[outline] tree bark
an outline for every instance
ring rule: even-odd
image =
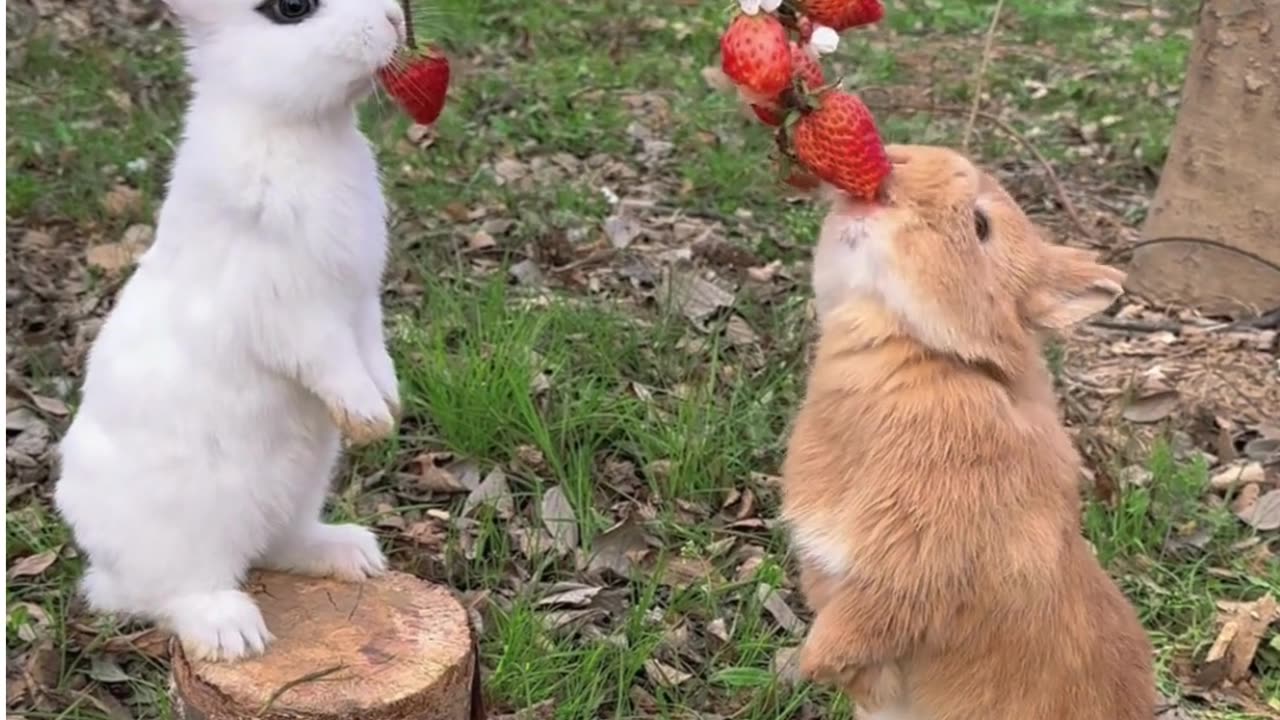
[[[1170,150],[1143,232],[1143,241],[1135,249],[1128,283],[1132,291],[1161,303],[1188,305],[1209,314],[1248,318],[1280,306],[1280,2],[1276,0],[1203,0]]]
[[[406,574],[394,573],[360,584],[263,572],[254,574],[249,585],[275,638],[264,656],[233,663],[204,662],[187,659],[176,640],[172,647],[171,697],[175,716],[181,720],[468,720],[484,716],[477,697],[476,654],[467,612],[446,588],[430,585]]]

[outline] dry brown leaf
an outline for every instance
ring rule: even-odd
[[[560,486],[554,486],[544,494],[541,504],[541,516],[544,526],[550,534],[557,550],[561,554],[569,553],[577,548],[579,537],[577,521],[573,508]]]
[[[55,563],[61,550],[61,546],[19,559],[10,566],[7,573],[9,578],[31,577],[41,575],[51,566]]]
[[[1244,603],[1219,603],[1219,615],[1222,625],[1220,632],[1197,672],[1197,682],[1207,687],[1216,687],[1224,681],[1238,683],[1247,680],[1250,675],[1250,667],[1262,638],[1271,624],[1280,618],[1280,605],[1274,596],[1264,595],[1256,601]]]
[[[462,515],[467,516],[482,506],[492,506],[500,517],[509,518],[514,514],[514,501],[507,483],[505,474],[501,469],[495,467],[485,478],[468,496],[464,504]]]
[[[1261,487],[1255,483],[1241,487],[1240,491],[1231,504],[1231,510],[1236,516],[1247,523],[1254,513],[1261,495]]]
[[[593,552],[587,564],[588,572],[601,573],[607,569],[619,577],[629,577],[634,566],[642,560],[649,549],[643,528],[629,517],[597,536],[592,543]]]
[[[715,284],[702,278],[696,272],[670,269],[666,273],[666,287],[663,295],[673,307],[677,309],[696,325],[700,327],[704,321],[721,309],[731,306],[734,300],[734,295]]]
[[[418,487],[431,492],[450,493],[472,492],[476,490],[480,482],[479,471],[475,464],[465,460],[456,460],[452,453],[444,452],[426,452],[413,459],[418,468],[416,483]]]
[[[604,222],[604,230],[612,246],[619,249],[628,247],[643,231],[642,227],[633,219],[628,216],[615,214],[608,217]]]
[[[655,659],[650,659],[643,662],[646,673],[656,684],[666,687],[677,687],[691,679],[693,675],[670,666]]]
[[[1270,491],[1258,498],[1249,511],[1240,515],[1241,519],[1246,523],[1257,530],[1268,531],[1280,528],[1280,489]]]
[[[1140,423],[1152,423],[1157,422],[1169,416],[1178,407],[1179,395],[1176,390],[1166,389],[1142,395],[1132,400],[1125,408],[1123,412],[1123,417],[1131,422]]]
[[[710,562],[702,558],[692,558],[681,556],[677,556],[669,559],[664,568],[662,574],[661,582],[666,585],[678,588],[685,588],[693,584],[711,581],[715,574],[715,568]]]
[[[1215,490],[1225,490],[1235,487],[1255,483],[1261,483],[1265,478],[1265,473],[1261,462],[1256,462],[1237,463],[1219,470],[1210,480],[1210,487]]]
[[[778,678],[780,682],[787,686],[798,686],[804,679],[800,672],[798,663],[799,647],[780,647],[776,652],[771,664],[772,671]]]
[[[59,399],[32,394],[30,397],[33,403],[40,409],[48,413],[59,417],[68,415],[70,411],[67,405]]]
[[[101,649],[103,653],[112,655],[133,654],[139,654],[158,659],[168,658],[171,634],[158,628],[153,627],[129,634],[112,637],[105,642]]]
[[[468,241],[468,248],[473,251],[480,251],[489,249],[496,247],[497,243],[493,236],[488,232],[482,229],[472,234]]]
[[[793,635],[798,636],[803,633],[805,625],[788,605],[777,590],[766,583],[760,583],[757,587],[757,597],[782,629]]]
[[[108,214],[118,217],[134,214],[142,208],[143,196],[139,190],[126,185],[120,184],[108,191],[101,199],[102,205]]]
[[[573,607],[580,608],[589,606],[591,602],[601,591],[601,587],[569,582],[564,582],[553,585],[544,597],[537,601],[536,606],[541,607]]]

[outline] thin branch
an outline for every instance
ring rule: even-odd
[[[307,683],[317,681],[342,670],[347,666],[340,663],[333,666],[309,673],[282,685],[271,694],[258,713],[258,717],[264,717],[277,700],[285,693],[294,688]]]
[[[970,110],[962,138],[961,147],[967,152],[970,140],[981,102],[984,82],[987,70],[991,59],[995,35],[1005,0],[997,0],[993,10],[991,20],[986,32],[980,64],[974,79]]]
[[[412,9],[411,0],[401,0],[401,4],[405,20],[406,40],[406,45],[410,51],[416,50],[416,42]]]
[[[1027,138],[998,116],[988,112],[979,110],[972,113],[975,117],[991,124],[1003,132],[1029,152],[1042,167],[1064,211],[1073,223],[1086,239],[1093,239],[1093,233],[1083,221],[1049,161]],[[891,99],[885,103],[894,108],[966,116],[971,112],[970,108],[948,105],[906,103]]]

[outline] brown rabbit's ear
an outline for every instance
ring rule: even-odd
[[[1080,322],[1105,309],[1124,292],[1122,285],[1126,276],[1121,270],[1096,263],[1093,253],[1061,246],[1049,246],[1047,253],[1047,266],[1042,284],[1032,290],[1026,306],[1027,316],[1034,325],[1044,329],[1059,330]]]

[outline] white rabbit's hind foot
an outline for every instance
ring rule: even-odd
[[[163,621],[179,639],[185,652],[194,659],[216,661],[232,661],[261,654],[274,639],[266,626],[258,606],[248,594],[236,589],[184,595],[166,603]]]
[[[316,577],[334,577],[341,580],[356,582],[381,575],[386,569],[386,561],[374,534],[366,528],[352,524],[335,525],[316,523],[299,536],[289,537],[265,555],[259,566]]]

